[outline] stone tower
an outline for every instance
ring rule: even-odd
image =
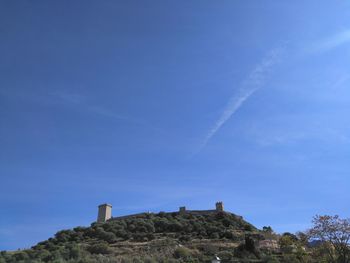
[[[216,211],[219,212],[223,212],[224,211],[224,207],[223,202],[216,202]]]
[[[181,214],[185,214],[186,212],[186,208],[184,205],[183,207],[179,207],[179,213]]]
[[[98,213],[97,222],[100,223],[105,222],[111,218],[112,216],[112,205],[108,204],[102,204],[98,206]]]

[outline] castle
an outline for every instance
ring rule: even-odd
[[[98,206],[98,212],[97,221],[98,223],[102,223],[108,221],[108,220],[121,219],[132,217],[149,213],[150,212],[147,212],[123,216],[117,217],[112,217],[112,205],[110,204],[105,203]],[[215,207],[215,209],[211,210],[187,210],[185,206],[179,207],[179,210],[174,213],[184,214],[188,213],[193,214],[206,214],[211,213],[224,212],[224,207],[223,202],[216,202]]]

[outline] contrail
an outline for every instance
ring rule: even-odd
[[[275,48],[269,52],[266,56],[254,69],[247,78],[242,84],[240,89],[237,94],[234,94],[230,99],[226,107],[222,113],[220,117],[209,131],[201,144],[199,148],[194,154],[194,155],[200,152],[207,144],[210,140],[217,132],[230,118],[243,104],[247,99],[263,86],[266,80],[274,65],[279,62],[280,58],[283,48]]]

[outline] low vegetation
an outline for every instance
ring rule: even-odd
[[[269,226],[259,230],[239,217],[230,213],[223,212],[219,213],[195,214],[166,213],[152,214],[145,214],[133,217],[111,220],[105,223],[94,223],[89,227],[78,227],[71,230],[58,231],[55,236],[34,246],[30,249],[13,252],[0,252],[0,263],[54,262],[59,263],[73,262],[84,263],[96,262],[121,263],[161,262],[165,263],[186,262],[211,262],[215,254],[221,258],[221,262],[300,263],[349,263],[348,237],[350,232],[347,222],[336,217],[314,217],[314,226],[309,232],[296,234],[286,233],[277,236]],[[263,240],[271,242],[275,247],[263,246],[259,245]],[[326,239],[329,235],[333,239]],[[337,238],[342,242],[340,245]]]

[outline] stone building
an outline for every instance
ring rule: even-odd
[[[108,204],[102,204],[98,206],[98,213],[97,222],[100,223],[105,222],[110,219],[112,218],[112,205]]]
[[[221,212],[223,212],[224,211],[224,207],[223,202],[216,202],[216,211]]]
[[[179,213],[181,214],[185,214],[186,212],[186,207],[184,206],[179,208]]]

